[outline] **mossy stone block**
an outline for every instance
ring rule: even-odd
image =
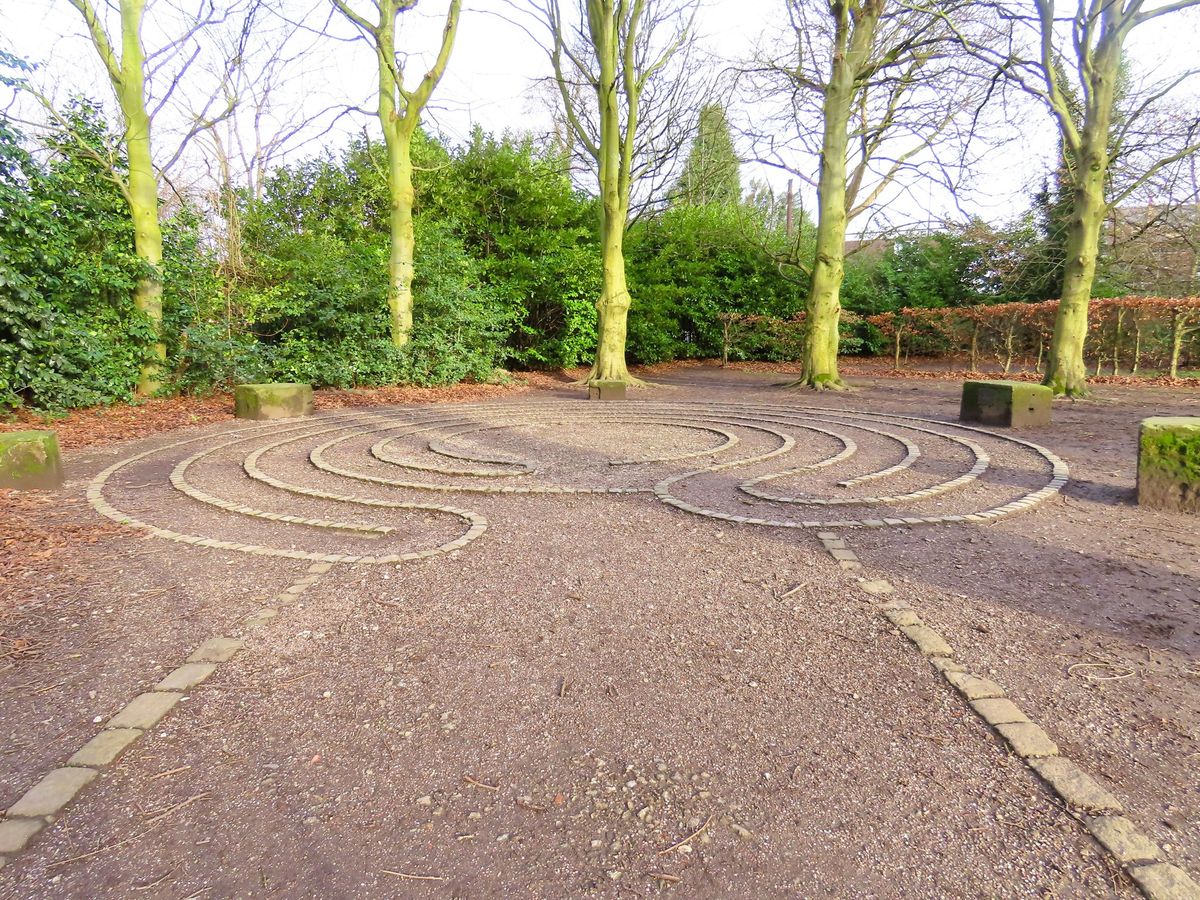
[[[613,401],[626,399],[626,383],[622,381],[597,381],[589,383],[589,400]]]
[[[62,485],[64,476],[60,452],[55,431],[49,430],[29,430],[0,433],[0,488],[25,489],[56,489]]]
[[[1139,437],[1137,489],[1138,504],[1159,509],[1200,514],[1200,417],[1152,417],[1142,420]]]
[[[996,426],[1020,428],[1046,426],[1050,424],[1053,393],[1049,387],[1032,383],[1000,380],[996,381],[965,381],[963,387],[960,414],[960,421]]]
[[[281,419],[310,415],[313,411],[313,391],[311,385],[294,383],[272,383],[268,384],[244,384],[235,386],[235,417],[256,420]]]

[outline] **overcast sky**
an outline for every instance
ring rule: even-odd
[[[487,11],[507,11],[503,0],[476,0],[464,12],[452,60],[425,119],[449,139],[461,142],[476,124],[491,132],[546,131],[551,115],[535,84],[549,72],[544,52],[524,32]],[[1018,123],[1005,128],[1011,142],[981,165],[973,189],[955,201],[923,185],[901,200],[908,218],[962,218],[964,210],[998,222],[1027,207],[1029,195],[1053,164],[1054,129],[1047,113],[1031,104]],[[76,91],[111,102],[111,94],[77,12],[64,0],[7,0],[0,9],[0,45],[43,67],[39,77],[62,97]],[[311,49],[291,89],[295,102],[315,110],[334,103],[348,102],[374,108],[374,59],[365,43],[340,43],[310,38]],[[781,17],[781,0],[706,0],[697,19],[702,44],[716,57],[731,60],[745,58]],[[1137,31],[1129,53],[1139,65],[1172,68],[1193,59],[1199,35],[1195,16],[1183,21],[1173,16]],[[401,45],[430,54],[437,46],[448,0],[422,0],[417,9],[401,16]],[[367,116],[343,118],[335,130],[303,151],[314,152],[324,145],[342,146],[350,134],[377,127]],[[742,180],[765,179],[781,190],[788,176],[762,166],[746,165]],[[324,21],[328,0],[310,0],[292,7],[312,23]],[[150,0],[152,26],[144,33],[148,51],[156,44],[153,22],[161,21],[164,0]],[[347,37],[353,33],[346,22],[337,22],[335,32]],[[161,144],[168,144],[170,124],[164,114]],[[408,70],[418,77],[425,69],[419,57]],[[173,0],[188,5],[198,0]]]

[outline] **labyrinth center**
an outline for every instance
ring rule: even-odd
[[[935,525],[982,521],[1022,512],[1058,492],[1067,481],[1067,466],[1051,452],[1026,440],[947,422],[828,408],[756,404],[638,401],[603,405],[580,400],[448,405],[341,413],[241,427],[157,447],[116,462],[91,482],[88,499],[101,514],[169,540],[269,556],[343,563],[398,563],[465,549],[491,527],[520,527],[513,499],[548,503],[563,495],[640,495],[689,513],[738,524],[801,529]]]

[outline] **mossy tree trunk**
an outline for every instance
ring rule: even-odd
[[[622,135],[617,85],[621,38],[617,9],[610,0],[589,0],[587,7],[589,32],[599,61],[599,75],[596,86],[600,120],[599,175],[601,214],[602,290],[598,303],[598,335],[596,357],[587,381],[630,381],[625,353],[628,311],[632,300],[627,287],[623,246],[629,206],[629,170],[631,163]],[[637,102],[632,98],[627,113],[632,117],[626,124],[627,133],[632,134],[637,126]],[[633,43],[627,37],[626,46],[632,52]],[[635,38],[637,22],[633,21]]]
[[[823,90],[823,127],[818,180],[818,218],[809,294],[806,303],[805,343],[801,376],[794,384],[821,390],[838,390],[846,388],[838,370],[840,290],[844,275],[845,240],[849,215],[847,188],[847,160],[851,114],[863,87],[861,79],[874,50],[876,29],[884,8],[883,0],[830,3],[830,12],[834,19],[834,42],[830,74]]]
[[[1087,393],[1084,348],[1087,335],[1089,304],[1094,283],[1101,228],[1106,211],[1104,195],[1108,163],[1107,138],[1111,101],[1107,108],[1107,116],[1099,109],[1083,131],[1085,142],[1074,190],[1072,214],[1068,228],[1063,290],[1050,346],[1047,368],[1043,383],[1052,388],[1055,394],[1077,397]]]
[[[1057,122],[1065,160],[1064,171],[1071,190],[1063,291],[1051,341],[1044,381],[1058,395],[1078,397],[1087,395],[1084,351],[1088,328],[1088,310],[1095,277],[1102,224],[1109,205],[1117,203],[1166,166],[1197,152],[1200,146],[1190,130],[1174,152],[1167,151],[1126,184],[1118,196],[1106,196],[1110,161],[1121,155],[1129,123],[1114,131],[1113,122],[1121,71],[1124,42],[1135,26],[1200,4],[1200,0],[1180,0],[1148,9],[1140,3],[1078,1],[1071,21],[1074,62],[1082,95],[1077,103],[1072,96],[1061,61],[1058,30],[1064,17],[1056,11],[1054,0],[1035,0],[1040,55],[1036,62],[1043,85],[1036,89],[1024,81],[1021,86],[1043,99]],[[1141,115],[1170,91],[1173,84],[1151,88],[1133,116]],[[1002,73],[1014,68],[1010,58],[998,62]]]
[[[83,17],[93,44],[110,78],[122,116],[128,171],[124,176],[114,173],[129,208],[134,232],[134,251],[145,267],[133,291],[133,303],[150,321],[156,337],[141,365],[136,387],[137,396],[153,395],[161,387],[161,371],[166,359],[166,350],[162,332],[163,248],[159,212],[158,181],[152,159],[151,119],[146,107],[145,88],[145,57],[140,35],[146,0],[120,0],[121,55],[119,59],[90,0],[69,0]]]
[[[441,44],[436,60],[415,89],[405,89],[403,64],[396,50],[397,17],[416,6],[416,0],[372,0],[378,17],[372,21],[356,13],[346,0],[333,0],[335,6],[370,42],[376,54],[378,85],[378,116],[385,140],[390,208],[388,279],[388,301],[391,342],[398,347],[404,347],[411,338],[413,327],[413,298],[412,287],[415,270],[415,241],[413,227],[414,190],[411,145],[422,112],[445,71],[452,51],[461,12],[462,0],[451,0],[444,25]]]
[[[642,99],[647,84],[691,38],[690,2],[666,6],[649,0],[583,0],[584,27],[564,19],[559,0],[541,0],[536,4],[545,16],[551,42],[548,48],[570,136],[596,164],[600,196],[602,289],[597,302],[598,320],[597,351],[586,382],[609,381],[637,383],[628,372],[626,360],[627,323],[631,300],[626,280],[624,242],[635,178],[634,155],[642,129]],[[578,88],[582,85],[593,91],[597,104],[595,117],[581,114]],[[675,28],[673,39],[664,48],[656,49],[650,39],[656,28]],[[591,53],[582,52],[576,39],[582,35]]]
[[[388,285],[388,301],[392,342],[395,346],[402,347],[408,343],[413,329],[413,303],[412,284],[415,270],[414,263],[415,242],[412,211],[415,198],[411,154],[411,138],[389,137],[386,142],[388,157],[388,182],[390,199]]]

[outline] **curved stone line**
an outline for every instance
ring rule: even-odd
[[[951,480],[938,483],[924,489],[903,494],[855,498],[837,498],[785,497],[768,494],[751,487],[754,483],[784,476],[791,473],[764,476],[742,484],[738,488],[753,496],[772,502],[820,506],[893,504],[924,499],[955,490],[978,479],[990,466],[990,456],[980,445],[973,441],[910,425],[903,425],[908,429],[938,436],[967,447],[973,453],[974,463],[969,471]],[[892,436],[885,432],[862,425],[843,423],[882,436]]]
[[[519,466],[524,470],[506,474],[516,475],[533,473],[538,470],[534,462],[526,460],[508,460],[500,458],[491,458],[479,456],[473,456],[445,445],[444,439],[431,439],[427,444],[428,450],[433,453],[450,458],[487,464]],[[478,428],[469,428],[461,432],[455,432],[454,436],[479,430]],[[412,468],[421,468],[417,465]],[[490,475],[497,473],[486,473]]]
[[[488,527],[486,518],[475,513],[451,507],[422,504],[406,504],[327,495],[326,499],[336,499],[368,505],[401,508],[427,509],[451,513],[469,522],[468,531],[457,539],[430,550],[377,556],[361,556],[342,554],[328,554],[273,548],[260,545],[215,540],[155,526],[114,507],[103,497],[103,489],[108,479],[120,469],[160,452],[168,451],[210,437],[202,435],[148,450],[119,461],[101,472],[88,484],[87,497],[91,505],[103,516],[121,524],[147,531],[155,536],[176,542],[216,549],[226,549],[258,555],[322,562],[339,563],[389,564],[428,558],[460,549],[480,536]],[[270,430],[279,431],[279,426],[288,420],[240,429],[236,433]],[[283,428],[283,432],[311,431],[321,422],[307,422],[302,425]],[[341,430],[345,425],[332,428],[318,429],[316,433]],[[289,440],[299,440],[310,435],[301,435]],[[349,414],[336,418],[358,418]]]
[[[906,451],[905,456],[896,464],[887,468],[836,483],[839,487],[850,488],[869,481],[884,478],[905,470],[911,467],[922,454],[918,446],[901,435],[893,434],[889,432],[879,432],[902,443]]]
[[[510,420],[569,408],[587,422],[633,421],[640,423],[695,427],[694,421],[678,422],[679,416],[693,415],[723,424],[766,432],[780,438],[781,445],[771,451],[736,460],[729,460],[664,479],[651,489],[661,501],[693,513],[731,522],[795,528],[908,525],[987,521],[1030,508],[1059,492],[1068,479],[1067,465],[1047,449],[1028,441],[969,426],[910,416],[814,407],[792,408],[769,404],[632,402],[624,413],[595,415],[564,403],[531,403],[504,407],[504,416]],[[824,430],[800,418],[805,412],[882,424],[917,422],[976,433],[1032,450],[1050,464],[1053,476],[1045,486],[994,508],[975,514],[834,521],[776,520],[733,515],[694,506],[671,495],[670,486],[686,479],[738,466],[749,466],[789,452],[796,444],[790,434],[763,425],[762,419],[796,428]],[[319,499],[377,507],[423,509],[457,515],[471,524],[466,535],[432,550],[382,556],[321,554],[218,541],[154,526],[113,507],[102,495],[107,480],[123,467],[152,455],[210,437],[203,435],[148,450],[110,466],[89,483],[88,500],[103,516],[171,540],[202,546],[288,558],[334,562],[396,562],[426,558],[464,547],[486,530],[487,520],[478,514],[448,506],[390,501],[307,489],[270,476],[257,466],[258,459],[270,450],[317,435],[353,429],[352,433],[322,443],[312,454],[358,435],[399,428],[425,430],[465,421],[462,414],[483,410],[494,417],[497,407],[486,404],[457,405],[453,418],[442,409],[434,417],[424,410],[404,410],[405,422],[387,417],[346,414],[282,428],[282,434],[302,433],[255,450],[242,465],[253,478],[281,490]],[[487,493],[630,493],[646,491],[641,488],[576,489],[548,488],[537,490],[508,488]],[[281,433],[280,422],[243,428],[234,433],[255,433],[192,455],[186,463],[235,443],[270,432]],[[903,437],[854,422],[839,422],[903,442]],[[907,429],[921,431],[944,439],[964,441],[944,432],[904,424]],[[471,490],[462,486],[397,484],[401,486],[441,490]],[[882,477],[897,465],[859,478]],[[349,423],[319,427],[337,419],[349,419]],[[214,497],[233,512],[242,509]],[[187,465],[177,466],[173,475],[186,473]],[[291,517],[279,516],[276,521],[290,521]],[[714,451],[702,451],[696,455],[712,455]]]
[[[374,444],[369,451],[370,455],[380,461],[391,465],[443,475],[486,478],[491,477],[516,477],[537,472],[536,468],[529,461],[513,461],[489,459],[476,461],[499,465],[503,464],[521,466],[520,471],[498,471],[494,470],[454,468],[421,463],[411,460],[401,459],[387,454],[387,446],[398,440],[398,437],[388,437]],[[437,452],[430,444],[430,452]]]
[[[726,430],[688,422],[669,422],[619,414],[608,414],[599,419],[593,417],[586,420],[614,423],[661,425],[708,432],[725,438],[724,442],[716,447],[661,456],[636,459],[617,459],[608,461],[609,466],[616,466],[661,463],[716,454],[735,446],[741,439]],[[534,422],[522,421],[497,424],[490,423],[464,429],[454,433],[453,437],[485,431],[519,427],[544,427],[568,424],[577,424],[577,420],[549,419]],[[443,441],[430,441],[428,446],[431,451],[467,461],[515,464],[521,464],[532,467],[537,465],[530,461],[504,461],[473,456],[461,451],[444,448]]]
[[[735,464],[730,463],[668,477],[655,486],[654,493],[662,502],[691,513],[730,522],[771,527],[795,528],[879,527],[974,522],[982,522],[1020,512],[1038,505],[1059,492],[1069,479],[1066,463],[1047,449],[1035,443],[973,427],[909,416],[854,412],[815,407],[802,407],[806,410],[835,413],[850,418],[866,418],[870,421],[897,419],[935,425],[948,425],[1019,445],[1034,451],[1052,466],[1051,480],[1043,487],[1002,505],[975,514],[852,520],[817,521],[776,520],[732,515],[693,505],[673,496],[670,491],[672,485],[689,478]],[[709,404],[725,408],[732,404]]]
[[[748,413],[763,413],[782,418],[787,424],[799,424],[792,421],[802,412],[812,412],[896,424],[895,420],[915,422],[972,432],[1032,450],[1050,465],[1052,477],[1045,487],[987,511],[966,516],[911,517],[882,520],[867,520],[871,525],[894,524],[900,525],[984,520],[1012,513],[1039,503],[1059,492],[1069,479],[1069,471],[1065,462],[1046,448],[1036,443],[985,429],[958,423],[905,415],[810,406],[794,407],[762,403],[696,402],[675,403],[668,401],[629,401],[629,406],[650,409],[666,408],[675,413],[697,410],[703,413],[719,411],[722,415],[748,419]],[[707,471],[715,471],[733,465],[749,465],[758,460],[752,458],[689,472],[682,477],[687,477]],[[520,405],[520,409],[544,409],[552,404],[529,403]],[[487,408],[486,404],[469,404],[470,409]],[[950,438],[945,432],[932,431],[934,435]]]
[[[324,459],[324,452],[331,447],[357,436],[353,434],[329,440],[313,448],[308,455],[311,463],[319,470],[360,481],[392,487],[422,490],[499,494],[620,494],[647,493],[652,488],[597,488],[556,486],[498,487],[487,485],[444,485],[384,479],[336,466]],[[739,461],[743,464],[751,464],[789,452],[794,446],[794,440],[789,435],[761,425],[740,423],[717,420],[724,424],[737,424],[770,434],[780,439],[781,446],[767,453]],[[590,417],[587,421],[610,421],[614,419],[628,419],[628,414],[615,415],[607,414],[602,417]],[[654,420],[639,419],[636,421],[654,424]],[[390,425],[377,430],[381,430],[404,426]],[[676,424],[673,422],[662,422],[659,424]],[[247,468],[247,473],[254,477],[253,473]],[[538,404],[544,408],[550,406]]]
[[[213,453],[254,438],[250,437],[233,440],[203,450],[183,460],[175,466],[169,476],[170,483],[177,490],[199,502],[238,514],[267,520],[327,529],[356,532],[368,536],[377,537],[392,533],[395,529],[389,526],[370,526],[319,519],[312,519],[286,514],[275,513],[234,503],[207,493],[189,483],[186,478],[186,472],[191,465]]]

